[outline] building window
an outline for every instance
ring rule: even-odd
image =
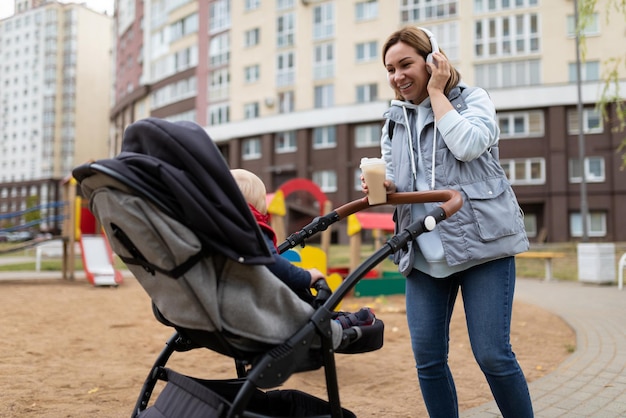
[[[521,61],[509,61],[497,63],[481,64],[475,66],[476,85],[489,89],[512,87],[518,87],[534,85],[541,85],[540,66],[540,60],[523,60]]]
[[[524,216],[524,224],[527,237],[532,238],[537,236],[537,218],[535,214],[531,213],[525,213]]]
[[[295,109],[295,100],[293,91],[282,92],[278,93],[279,113],[292,113]]]
[[[210,75],[209,86],[209,96],[213,101],[218,100],[222,100],[228,98],[229,83],[230,81],[229,72],[227,68],[222,68],[222,69],[211,71]]]
[[[295,58],[293,50],[288,52],[282,52],[277,55],[277,76],[276,83],[277,87],[290,86],[294,84],[295,80]]]
[[[282,153],[297,152],[296,131],[277,132],[275,139],[275,153]]]
[[[257,64],[249,66],[248,66],[244,68],[244,75],[245,83],[254,83],[258,81],[260,77],[260,66]]]
[[[500,129],[500,138],[502,139],[526,137],[536,137],[544,135],[544,119],[542,111],[529,111],[525,112],[505,112],[497,114],[497,118]]]
[[[211,125],[216,125],[223,124],[229,122],[230,114],[230,107],[226,104],[210,106],[208,111],[209,113],[209,120]]]
[[[314,108],[321,108],[330,107],[334,106],[334,85],[328,84],[329,85],[316,86],[314,89],[314,101],[315,99]]]
[[[356,103],[363,103],[377,101],[378,97],[377,91],[378,85],[374,83],[372,84],[360,85],[356,86]]]
[[[381,128],[380,124],[373,123],[375,124],[367,124],[357,125],[355,128],[355,146],[358,148],[373,147],[375,146],[380,147],[381,132]]]
[[[408,23],[415,23],[423,21],[430,21],[440,19],[446,19],[458,16],[457,15],[458,9],[457,5],[459,1],[445,0],[422,1],[424,2],[414,1],[403,1],[400,7],[401,17],[401,21],[403,24]]]
[[[260,159],[262,155],[261,150],[261,138],[250,138],[242,141],[242,159],[247,160]]]
[[[587,235],[590,237],[602,237],[606,236],[606,213],[602,212],[589,212],[587,218]],[[570,213],[570,233],[572,237],[582,237],[583,234],[582,219],[581,213]]]
[[[598,13],[594,13],[589,17],[583,32],[582,33],[583,36],[591,36],[600,34],[599,21]],[[573,39],[576,35],[575,30],[575,19],[574,15],[568,15],[567,18],[567,36]]]
[[[231,19],[230,14],[230,0],[217,0],[209,4],[209,33],[216,33],[225,30],[229,28],[231,23],[230,22]]]
[[[478,20],[474,22],[475,38],[474,50],[476,58],[486,58],[499,57],[520,56],[537,53],[539,52],[539,32],[538,15],[534,13],[503,16]]]
[[[521,159],[501,160],[501,164],[510,183],[514,185],[530,185],[545,184],[545,158],[529,158],[527,159]]]
[[[313,13],[313,39],[318,40],[331,38],[334,34],[334,3],[325,3],[314,8]]]
[[[369,0],[356,3],[355,8],[355,16],[357,22],[363,21],[372,20],[378,17],[378,0]]]
[[[250,47],[258,45],[260,42],[260,30],[259,28],[255,28],[245,32],[244,37],[244,47]]]
[[[169,25],[169,41],[170,43],[175,41],[190,34],[198,32],[198,14],[194,13]]]
[[[313,133],[313,149],[320,149],[335,148],[337,144],[336,139],[336,126],[325,126],[321,127],[314,128]]]
[[[582,81],[596,81],[600,80],[600,61],[589,61],[581,63],[581,77]],[[569,82],[576,83],[578,78],[577,73],[577,63],[569,63],[568,66],[569,78]]]
[[[252,102],[254,103],[250,103],[244,104],[244,119],[251,119],[258,118],[259,116],[259,103],[257,102]]]
[[[210,61],[211,66],[219,66],[228,64],[229,60],[230,52],[230,40],[229,33],[227,32],[220,35],[212,37],[210,41],[209,47],[209,51]]]
[[[603,125],[601,112],[593,108],[584,108],[582,113],[583,123],[583,133],[589,134],[603,133]],[[579,124],[578,109],[569,109],[567,114],[568,122],[568,134],[573,135],[577,135],[579,132]]]
[[[337,175],[335,171],[331,170],[322,170],[313,172],[312,177],[312,181],[317,184],[324,193],[332,193],[337,191]]]
[[[277,10],[281,10],[290,9],[294,8],[295,2],[295,0],[277,0],[276,5],[277,3]]]
[[[294,13],[288,13],[278,17],[277,22],[277,47],[281,48],[294,45],[295,27],[295,17]]]
[[[605,165],[603,157],[588,157],[584,159],[585,177],[585,181],[597,183],[605,181]],[[582,180],[582,173],[580,159],[569,159],[569,169],[570,183],[580,183]]]
[[[334,43],[325,43],[314,46],[313,74],[314,80],[326,79],[334,76]]]
[[[474,9],[475,13],[479,13],[492,12],[510,9],[521,8],[526,8],[530,7],[537,6],[539,0],[474,0]]]
[[[370,62],[376,60],[378,57],[378,45],[376,41],[367,42],[361,43],[356,44],[356,50],[355,54],[357,63]]]
[[[261,4],[261,0],[245,0],[244,6],[244,10],[247,11],[249,11],[254,10],[259,8]]]

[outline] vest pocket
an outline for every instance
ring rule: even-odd
[[[482,240],[489,241],[523,232],[523,223],[519,206],[507,180],[502,178],[496,178],[463,185],[461,187],[467,198],[463,208],[470,211]]]

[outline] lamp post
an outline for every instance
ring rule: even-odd
[[[580,196],[580,207],[582,227],[582,242],[588,242],[588,229],[587,224],[588,210],[587,195],[586,178],[585,155],[585,139],[583,129],[583,114],[581,70],[580,39],[579,17],[578,0],[574,0],[574,22],[576,49],[576,66],[577,100],[578,128],[578,137],[579,157],[581,173]]]

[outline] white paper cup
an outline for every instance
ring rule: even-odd
[[[387,199],[386,189],[384,183],[386,175],[386,169],[384,160],[381,158],[362,158],[360,166],[365,182],[368,187],[368,201],[370,205],[381,204],[386,203]]]

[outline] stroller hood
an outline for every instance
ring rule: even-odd
[[[190,122],[170,122],[155,118],[147,118],[129,125],[125,132],[121,153],[112,159],[97,160],[97,163],[118,173],[121,181],[147,191],[146,196],[159,206],[166,207],[173,217],[182,222],[196,234],[205,248],[213,252],[220,253],[237,262],[247,264],[268,264],[274,262],[260,230],[221,153],[205,131],[197,124]],[[78,167],[73,174],[80,181],[91,172],[86,173]]]

